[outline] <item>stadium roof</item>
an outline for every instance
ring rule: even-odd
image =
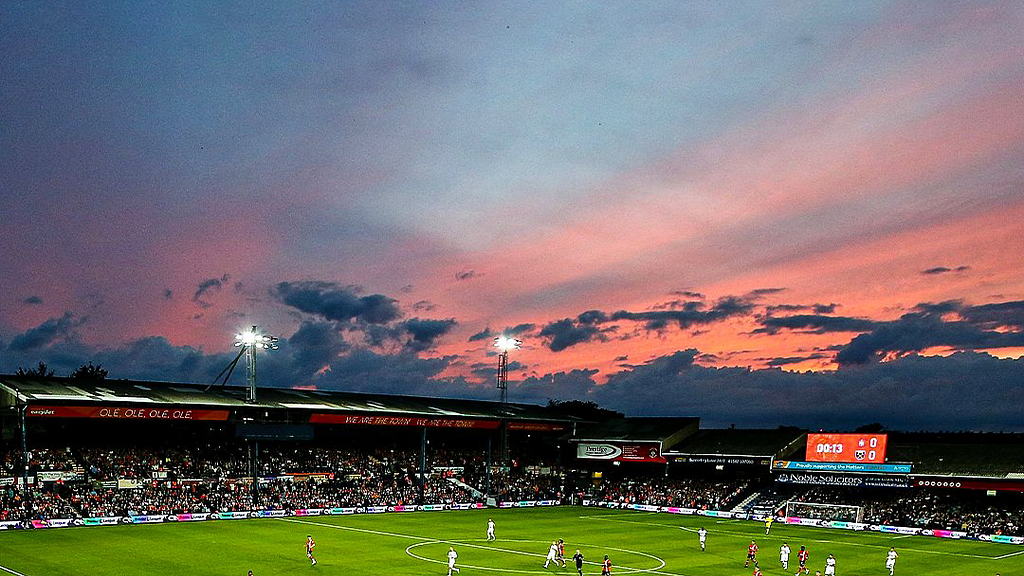
[[[1024,434],[965,433],[890,433],[886,460],[897,462],[913,462],[914,473],[924,475],[981,477],[1019,479],[1024,478]]]
[[[782,429],[709,429],[701,430],[686,438],[672,449],[666,456],[681,455],[748,456],[770,458],[777,458],[792,452],[800,444],[806,433],[798,430],[780,428]]]
[[[105,380],[84,383],[66,378],[47,378],[0,375],[0,407],[27,403],[31,406],[83,406],[158,406],[182,408],[246,409],[307,411],[312,413],[343,414],[349,413],[410,416],[432,418],[450,418],[560,422],[567,423],[579,421],[573,418],[555,414],[545,406],[470,400],[331,391],[260,388],[257,395],[258,400],[254,405],[246,402],[248,388],[203,385],[199,384],[122,380]]]
[[[573,441],[660,441],[664,450],[674,445],[684,438],[696,432],[699,426],[700,419],[696,417],[664,417],[636,418],[630,417],[610,420],[599,424],[581,424],[577,429]]]

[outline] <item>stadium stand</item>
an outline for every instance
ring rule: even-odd
[[[86,384],[57,379],[0,377],[0,522],[84,518],[424,505],[460,505],[464,503],[563,502],[718,511],[738,517],[785,513],[788,503],[806,519],[852,521],[837,505],[857,509],[857,523],[964,532],[973,535],[1024,535],[1024,434],[890,433],[887,461],[906,467],[899,473],[856,474],[776,468],[778,460],[800,460],[806,447],[806,431],[790,428],[764,430],[700,429],[699,418],[617,418],[601,423],[587,422],[534,405],[296,390],[264,390],[257,404],[245,403],[244,390],[117,380]],[[507,438],[508,456],[497,454]],[[21,443],[27,437],[28,467]]]

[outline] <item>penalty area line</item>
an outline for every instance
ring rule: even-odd
[[[588,515],[579,517],[588,519],[633,524],[640,524],[654,528],[658,527],[672,529],[680,528],[689,531],[695,531],[686,527],[660,523],[656,522],[652,523],[614,518],[610,518],[605,516],[616,516],[611,514],[603,515]],[[994,560],[1002,558],[993,556],[921,549],[912,547],[905,547],[902,549],[917,553],[963,557],[981,559]],[[888,544],[870,544],[859,542],[845,541],[839,542],[833,542],[838,545],[880,549],[888,549]],[[750,537],[749,533],[719,530],[715,533],[746,537]],[[1011,556],[1024,553],[1023,550],[1009,554]],[[861,533],[857,534],[874,534],[872,533]]]
[[[14,570],[1,565],[0,566],[0,570],[7,572],[16,576],[27,576],[23,574]]]

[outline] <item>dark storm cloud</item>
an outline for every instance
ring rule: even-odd
[[[874,328],[856,337],[840,349],[836,356],[836,361],[841,364],[860,364],[870,362],[890,353],[898,355],[922,351],[932,347],[949,347],[959,350],[970,350],[1024,346],[1024,302],[1016,301],[969,306],[958,299],[936,303],[922,303],[895,321],[877,322]]]
[[[225,283],[230,280],[230,275],[226,274],[219,278],[212,278],[201,281],[198,286],[193,296],[192,300],[207,308],[210,305],[201,298],[213,290],[219,291]]]
[[[503,333],[510,336],[517,336],[521,335],[526,334],[533,331],[536,327],[536,325],[532,323],[521,323],[514,326],[506,328]]]
[[[470,342],[486,340],[502,335],[511,336],[520,336],[532,332],[537,326],[532,323],[523,323],[506,328],[500,332],[494,332],[488,327],[481,331],[470,336],[467,340]]]
[[[604,339],[601,329],[591,325],[579,325],[570,318],[566,318],[546,324],[539,332],[539,336],[546,339],[548,348],[555,353],[580,343],[589,342],[595,339],[600,340]]]
[[[589,397],[603,406],[633,415],[701,415],[703,425],[721,426],[733,423],[749,426],[771,426],[782,425],[849,427],[878,420],[895,429],[953,429],[1020,430],[1019,407],[1024,398],[1019,384],[1024,368],[1024,359],[1004,360],[980,353],[965,352],[946,357],[909,356],[894,361],[840,369],[834,372],[786,372],[779,369],[712,368],[686,364],[687,352],[680,360],[675,353],[612,375],[606,384],[594,387]],[[970,393],[983,388],[985,394]]]
[[[299,282],[279,282],[271,293],[284,304],[306,313],[318,315],[327,320],[347,322],[355,320],[371,324],[386,324],[399,318],[401,313],[397,305],[397,301],[382,294],[373,294],[360,297],[358,288],[351,286],[342,286],[332,282],[316,281],[303,281]]]
[[[471,373],[476,377],[486,382],[491,383],[497,378],[497,366],[491,363],[475,363],[471,365]],[[510,373],[518,372],[526,369],[526,366],[520,362],[512,360],[508,362],[507,369]]]
[[[766,313],[771,314],[778,312],[791,312],[808,310],[812,307],[808,305],[790,304],[777,304],[775,305],[769,305],[765,307]]]
[[[1007,301],[1009,302],[996,303],[966,307],[959,310],[959,314],[967,321],[986,328],[1009,327],[1014,327],[1018,329],[1024,329],[1024,301]]]
[[[769,287],[767,288],[758,288],[750,291],[743,297],[750,299],[756,299],[762,297],[779,293],[786,291],[786,288],[778,287]]]
[[[720,299],[711,307],[707,308],[703,302],[691,301],[683,303],[682,309],[674,310],[660,310],[639,312],[617,311],[611,315],[611,320],[627,320],[643,322],[647,330],[662,330],[674,324],[681,329],[686,329],[696,325],[710,324],[730,317],[748,314],[753,310],[754,305],[748,298],[731,296],[727,296]]]
[[[628,321],[643,323],[643,330],[660,331],[673,327],[687,329],[697,325],[706,325],[733,317],[750,314],[756,307],[750,295],[741,297],[727,295],[710,306],[701,300],[673,301],[667,308],[635,312],[624,310],[609,313],[599,310],[588,310],[581,313],[575,318],[566,318],[548,323],[540,331],[538,335],[545,339],[549,349],[558,352],[575,345],[592,341],[608,341],[608,333],[618,329],[617,322]],[[772,293],[783,289],[759,289],[751,293]],[[618,337],[625,340],[633,336],[626,334]]]
[[[598,310],[590,310],[579,314],[576,320],[578,324],[585,325],[592,325],[607,322],[609,319],[608,315]]]
[[[419,300],[412,305],[412,309],[415,311],[434,311],[437,307],[436,305],[427,300]]]
[[[1008,332],[988,331],[964,322],[946,322],[934,317],[912,317],[904,316],[900,320],[885,324],[870,332],[857,336],[842,348],[836,355],[836,362],[842,365],[849,364],[861,364],[876,360],[887,353],[906,354],[912,352],[917,352],[934,347],[950,347],[961,350],[1014,347],[1024,346],[1024,332]]]
[[[594,378],[598,371],[590,369],[575,369],[567,372],[548,373],[542,376],[532,376],[518,382],[510,383],[509,394],[518,401],[542,402],[551,399],[561,400],[566,399],[589,400],[596,385]]]
[[[171,300],[173,297],[173,292],[170,288],[165,288],[163,295],[165,300]]]
[[[489,327],[488,327],[483,330],[470,336],[467,341],[471,342],[485,340],[495,337],[495,333],[492,332]]]
[[[779,317],[771,316],[762,317],[758,320],[762,327],[751,331],[755,333],[775,334],[782,330],[798,330],[820,334],[832,332],[865,332],[873,329],[878,326],[879,322],[861,318],[822,315],[814,314],[805,314],[803,315],[783,316]]]
[[[771,358],[766,361],[766,365],[770,367],[778,367],[800,363],[808,360],[829,358],[829,355],[818,353],[808,355]]]
[[[838,303],[822,304],[813,304],[812,311],[816,314],[832,314],[839,305]]]
[[[405,344],[408,349],[415,352],[431,349],[436,345],[438,339],[452,330],[458,323],[452,318],[440,320],[436,319],[427,319],[413,318],[398,324],[398,328],[411,335]]]
[[[334,360],[327,371],[319,378],[312,382],[318,389],[435,396],[478,397],[474,390],[458,379],[452,380],[439,380],[438,375],[450,365],[455,357],[423,358],[410,353],[384,354],[363,348],[358,348]],[[485,391],[493,396],[492,390]]]
[[[676,290],[670,292],[670,295],[686,297],[687,298],[699,299],[701,300],[705,299],[705,295],[699,292],[686,290]]]
[[[23,332],[13,337],[7,348],[11,352],[24,352],[39,349],[49,345],[56,341],[70,337],[73,333],[74,328],[86,322],[87,318],[76,320],[72,312],[65,312],[60,318],[51,318],[38,325]]]
[[[288,346],[293,349],[292,371],[298,378],[310,378],[329,364],[342,352],[349,348],[336,325],[330,322],[314,321],[304,321],[294,334],[287,339]]]
[[[36,295],[33,295],[26,298],[21,301],[25,304],[31,305],[35,305],[42,304],[43,302],[42,298]]]
[[[474,270],[467,270],[469,271],[464,271],[456,273],[455,276],[456,279],[461,281],[464,280],[468,280],[473,278],[479,276]]]
[[[947,273],[952,272],[962,272],[970,270],[970,266],[963,265],[958,267],[952,268],[941,266],[929,268],[924,270],[919,273],[925,275],[938,275]]]

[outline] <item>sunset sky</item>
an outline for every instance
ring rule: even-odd
[[[1016,2],[223,2],[209,3],[13,1],[0,3],[0,209],[4,244],[0,259],[0,373],[45,362],[63,376],[84,362],[102,363],[112,377],[208,382],[234,357],[234,334],[252,324],[283,339],[261,366],[261,384],[496,399],[493,337],[504,332],[525,342],[511,357],[510,401],[582,398],[635,415],[696,415],[709,425],[843,427],[878,421],[894,428],[1024,430],[1024,369],[1024,3]]]

